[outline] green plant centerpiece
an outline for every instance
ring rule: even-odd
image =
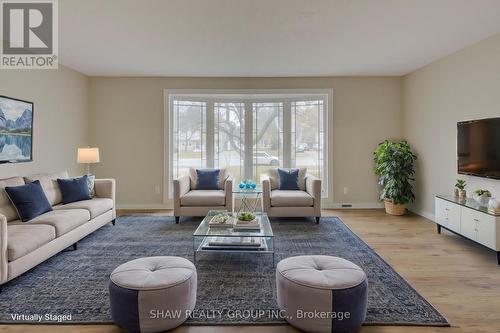
[[[467,184],[465,180],[461,179],[457,179],[455,186],[455,196],[461,198],[461,199],[466,198],[466,193],[465,188]]]
[[[255,218],[256,218],[254,214],[246,212],[243,212],[238,214],[238,219],[239,221],[248,222],[255,220]]]
[[[479,203],[480,205],[485,206],[488,204],[489,200],[492,196],[491,192],[489,190],[479,189],[477,190],[475,190],[473,194],[473,199]]]
[[[403,215],[405,212],[405,205],[415,199],[412,186],[415,173],[414,168],[414,164],[417,157],[406,140],[396,141],[385,140],[383,143],[379,144],[374,153],[375,168],[375,172],[378,177],[378,183],[381,187],[380,199],[384,201],[386,212],[392,215]]]

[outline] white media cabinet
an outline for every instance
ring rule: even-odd
[[[474,200],[469,198],[465,199],[460,199],[450,195],[439,195],[435,197],[435,221],[437,225],[437,231],[441,234],[441,227],[445,229],[482,245],[496,252],[498,265],[500,265],[500,216],[496,216],[488,212],[487,207],[481,206]]]

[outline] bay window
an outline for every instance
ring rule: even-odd
[[[170,185],[172,179],[188,174],[189,168],[227,168],[234,179],[235,185],[247,177],[259,181],[265,175],[270,167],[306,167],[309,173],[322,179],[324,197],[328,196],[327,181],[327,152],[328,129],[327,110],[328,94],[324,93],[298,94],[294,93],[261,93],[235,94],[177,93],[169,91],[166,95],[168,146],[167,172]]]

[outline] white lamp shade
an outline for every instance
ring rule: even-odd
[[[100,162],[99,149],[100,148],[78,148],[77,161],[79,163],[98,163]]]

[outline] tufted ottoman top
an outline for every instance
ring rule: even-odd
[[[138,290],[149,290],[169,288],[184,282],[190,278],[196,271],[195,266],[188,260],[183,258],[167,256],[153,257],[141,258],[130,261],[119,266],[112,272],[110,278],[113,283],[124,288]]]
[[[360,267],[349,261],[341,258],[329,256],[315,255],[313,256],[299,256],[287,258],[279,262],[277,266],[277,272],[284,278],[294,283],[313,288],[322,289],[345,289],[357,286],[365,280],[366,276],[364,272]]]

